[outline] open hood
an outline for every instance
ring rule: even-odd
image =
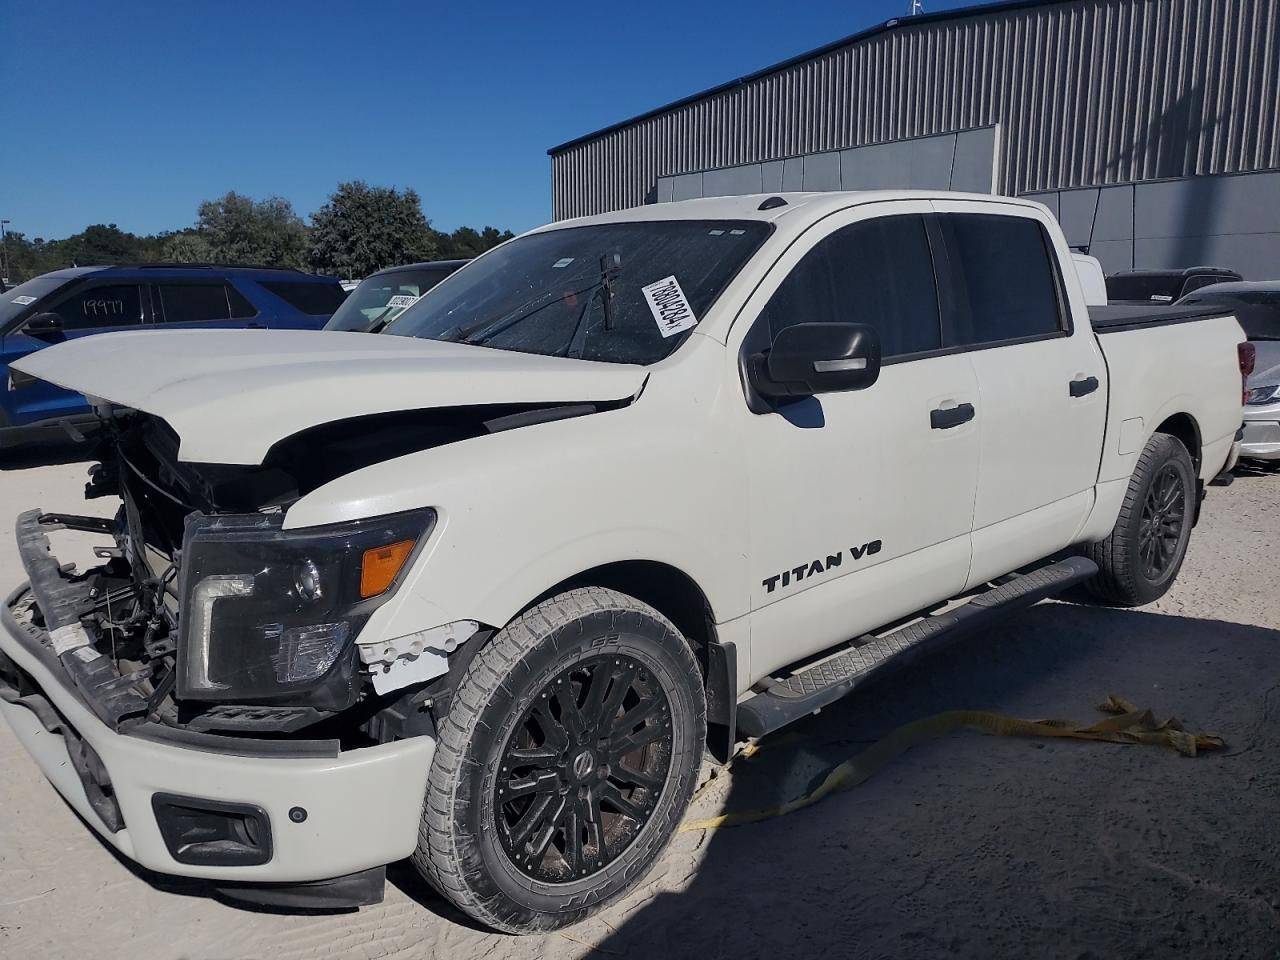
[[[440,407],[488,404],[541,404],[613,402],[637,395],[647,374],[643,367],[539,356],[469,345],[394,336],[320,331],[145,331],[87,336],[42,350],[12,364],[20,372],[113,404],[143,411],[163,419],[180,438],[179,459],[187,462],[259,465],[275,443],[309,428],[370,415]]]

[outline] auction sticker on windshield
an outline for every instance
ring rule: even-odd
[[[13,303],[21,305],[28,305],[34,302],[38,298],[31,296],[21,295],[11,299]]]
[[[673,275],[640,288],[664,339],[689,329],[696,325],[698,321],[681,288],[676,277]]]
[[[392,308],[407,308],[413,305],[419,298],[415,296],[407,295],[397,295],[389,298],[386,306]]]

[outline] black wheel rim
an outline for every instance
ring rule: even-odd
[[[1149,489],[1144,503],[1139,529],[1139,550],[1144,576],[1150,581],[1158,581],[1170,571],[1177,559],[1186,520],[1186,492],[1182,477],[1173,464],[1166,464],[1156,476]]]
[[[547,684],[517,724],[503,751],[493,799],[497,831],[503,849],[519,872],[543,883],[565,883],[585,877],[608,866],[626,851],[649,820],[659,800],[670,767],[673,744],[670,703],[664,690],[644,664],[624,655],[600,655],[578,662]]]

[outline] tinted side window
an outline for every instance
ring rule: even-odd
[[[1045,231],[1037,221],[1023,217],[982,214],[942,214],[938,219],[948,252],[954,291],[954,339],[956,345],[976,345],[1056,333],[1063,330],[1055,263]]]
[[[1229,278],[1218,275],[1193,275],[1185,281],[1182,292],[1185,295],[1199,289],[1218,283],[1223,282]]]
[[[64,330],[118,327],[142,323],[142,302],[139,286],[135,284],[120,284],[104,285],[100,284],[84,288],[51,309],[63,319]]]
[[[289,304],[300,312],[314,316],[324,316],[331,315],[347,296],[336,281],[330,282],[262,281],[260,285]]]
[[[189,323],[230,319],[230,314],[226,292],[222,284],[175,284],[164,283],[159,286],[164,321],[171,323]]]
[[[923,216],[903,215],[863,221],[841,229],[820,241],[793,269],[765,307],[771,337],[785,326],[801,323],[822,322],[864,323],[876,328],[882,340],[882,355],[886,358],[939,349],[941,342],[939,311],[931,254]]]
[[[225,291],[228,298],[232,319],[246,319],[254,317],[258,314],[258,309],[232,285],[226,285]]]

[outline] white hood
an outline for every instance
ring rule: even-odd
[[[83,394],[161,417],[179,436],[181,461],[259,465],[275,443],[310,427],[373,414],[449,406],[526,403],[541,404],[616,401],[637,395],[647,374],[643,367],[531,355],[482,347],[387,335],[316,331],[145,331],[88,336],[43,349],[11,365],[21,372]]]

